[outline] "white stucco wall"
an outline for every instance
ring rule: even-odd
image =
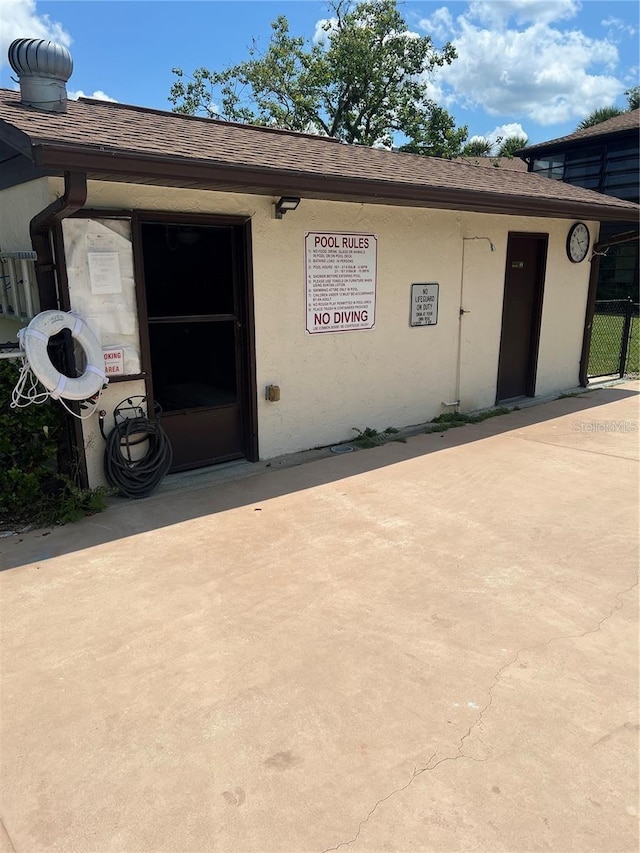
[[[44,177],[40,179],[5,189],[0,192],[0,247],[6,251],[18,251],[32,248],[29,229],[31,219],[40,212],[56,198],[56,188],[62,194],[64,190],[62,181],[56,182],[57,186]]]
[[[32,249],[29,227],[31,219],[54,200],[53,189],[45,177],[25,184],[5,189],[0,192],[0,248],[5,251],[23,251]],[[7,319],[0,314],[0,341],[14,341],[20,328],[26,324],[19,319]]]
[[[536,394],[548,394],[577,384],[590,263],[570,264],[564,249],[570,221],[306,200],[280,221],[272,217],[272,197],[90,182],[88,208],[138,209],[251,216],[252,224],[259,442],[261,459],[351,438],[353,427],[400,427],[425,421],[444,411],[442,402],[455,399],[461,282],[464,290],[464,309],[460,383],[461,410],[468,411],[493,405],[495,401],[508,232],[512,231],[549,234],[549,242]],[[308,231],[345,231],[377,234],[378,242],[376,329],[311,336],[305,333],[304,235]],[[429,327],[409,328],[410,284],[418,282],[440,283],[438,325]],[[140,392],[140,382],[112,384],[104,400],[108,412],[122,397]],[[100,481],[101,458],[94,459],[93,447],[103,448],[93,424],[86,431],[92,482]],[[265,402],[263,389],[270,383],[281,386],[281,402]],[[497,248],[491,252],[488,240],[465,240],[462,272],[463,237],[488,237]],[[597,224],[589,222],[592,240],[597,236]]]
[[[588,258],[580,264],[572,264],[566,256],[566,235],[573,222],[560,223],[558,239],[549,241],[536,386],[536,396],[543,396],[578,385],[589,277],[591,264]],[[598,240],[599,222],[588,222],[592,245]]]

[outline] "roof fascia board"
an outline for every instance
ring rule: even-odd
[[[12,148],[32,160],[33,158],[32,140],[28,135],[14,126],[0,119],[0,139]]]
[[[17,153],[14,159],[0,164],[0,190],[26,183],[40,178],[49,176],[50,173],[46,170],[42,169],[36,167],[31,159]]]
[[[273,195],[292,193],[322,199],[427,207],[488,213],[561,218],[584,218],[599,221],[636,221],[639,212],[611,206],[605,203],[596,205],[582,202],[441,187],[420,186],[368,179],[328,177],[324,175],[277,170],[270,167],[256,168],[183,160],[173,157],[153,157],[107,151],[97,151],[69,145],[36,144],[34,148],[35,162],[46,169],[72,169],[86,172],[91,178],[108,180],[117,175],[122,179],[129,178],[134,183],[151,179],[155,186],[170,181],[206,189]]]

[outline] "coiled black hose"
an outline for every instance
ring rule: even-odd
[[[114,427],[107,439],[104,460],[105,477],[111,486],[117,487],[121,496],[134,499],[148,496],[155,490],[171,466],[173,455],[171,443],[158,420],[152,420],[142,417],[124,419]],[[148,441],[146,453],[139,459],[134,458],[130,449]]]

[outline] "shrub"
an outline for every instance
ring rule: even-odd
[[[368,426],[362,430],[358,428],[354,427],[352,429],[357,433],[356,437],[350,443],[362,449],[368,449],[382,445],[390,441],[402,443],[406,443],[406,438],[398,435],[399,430],[392,427],[388,427],[382,432]]]
[[[59,457],[65,429],[65,413],[58,404],[50,401],[37,405],[14,409],[10,407],[11,394],[19,376],[19,364],[12,360],[0,360],[0,529],[7,529],[17,525],[65,523],[99,511],[105,507],[106,490],[82,490],[67,476],[59,471]]]

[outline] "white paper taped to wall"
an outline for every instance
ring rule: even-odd
[[[122,294],[122,281],[120,272],[119,257],[118,252],[87,252],[90,286],[92,294]]]
[[[71,308],[91,324],[100,338],[103,347],[118,347],[124,349],[124,374],[134,375],[140,372],[140,349],[130,219],[104,220],[77,218],[62,221]]]

